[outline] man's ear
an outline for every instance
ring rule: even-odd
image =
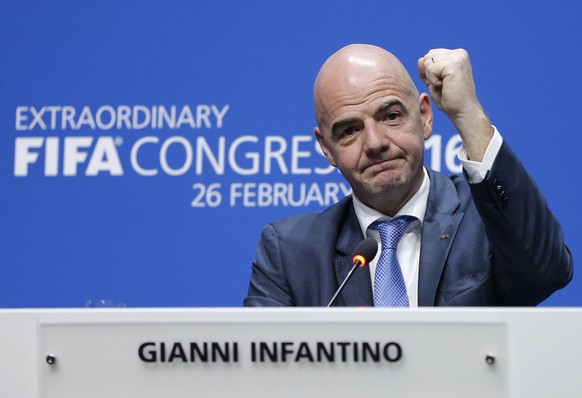
[[[422,93],[419,98],[420,106],[420,115],[423,122],[423,137],[425,141],[430,137],[432,133],[433,119],[433,113],[431,105],[430,98],[427,93]]]
[[[322,150],[328,161],[333,167],[337,167],[337,165],[330,152],[324,137],[319,128],[315,126],[314,133],[314,134]]]

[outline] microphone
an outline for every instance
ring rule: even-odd
[[[356,269],[357,268],[365,266],[366,264],[374,258],[378,250],[378,245],[377,241],[373,238],[367,238],[358,244],[358,245],[354,251],[354,255],[352,259],[353,266],[344,280],[337,290],[327,306],[328,309],[334,302],[339,294],[343,289],[348,280],[349,280]]]

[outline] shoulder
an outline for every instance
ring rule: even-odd
[[[352,208],[352,197],[349,195],[330,207],[321,212],[315,212],[286,218],[273,222],[264,228],[273,230],[279,235],[298,235],[304,238],[308,235],[313,234],[322,234],[330,230],[337,231],[339,227],[347,217]]]
[[[460,207],[463,208],[472,203],[472,196],[471,189],[464,175],[446,175],[427,168],[430,181],[430,190],[428,207],[442,213],[452,213]]]

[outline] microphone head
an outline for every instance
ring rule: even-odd
[[[367,238],[358,244],[354,252],[353,263],[360,262],[360,267],[363,267],[365,265],[375,257],[378,250],[378,245],[377,241],[373,238]]]

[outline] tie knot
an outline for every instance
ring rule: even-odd
[[[409,224],[417,218],[410,216],[401,216],[391,220],[383,221],[376,221],[370,225],[370,228],[379,231],[382,246],[382,250],[387,249],[396,249],[399,242]]]

